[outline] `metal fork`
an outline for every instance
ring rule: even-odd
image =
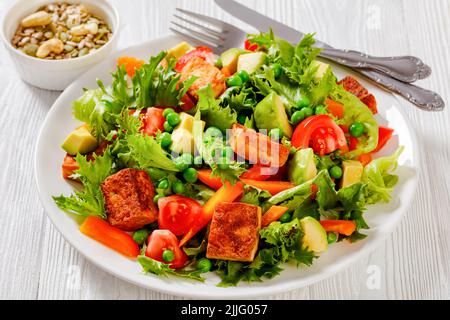
[[[182,9],[176,7],[176,13],[172,16],[175,18],[170,28],[174,33],[192,43],[199,45],[206,45],[212,48],[214,53],[219,54],[227,49],[235,47],[240,47],[246,37],[246,32],[230,24],[214,18]],[[400,81],[382,73],[381,70],[374,70],[351,68],[356,72],[360,73],[375,82],[389,91],[394,92],[399,94],[420,108],[427,111],[439,111],[443,109],[445,105],[441,97],[436,93],[411,84]]]

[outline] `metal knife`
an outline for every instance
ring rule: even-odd
[[[420,108],[427,111],[440,111],[444,109],[445,104],[442,98],[436,93],[429,90],[394,79],[377,71],[366,69],[360,69],[354,68],[353,70],[363,75],[390,91],[396,92]],[[296,43],[303,38],[305,34],[257,12],[233,0],[215,0],[216,4],[229,13],[237,18],[261,31],[266,31],[271,27],[274,33],[292,43]],[[316,41],[316,46],[320,48],[333,50],[334,48],[327,44],[321,41]],[[326,54],[322,57],[327,58]]]

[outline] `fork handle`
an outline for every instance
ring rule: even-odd
[[[431,73],[431,68],[424,63],[421,59],[411,56],[375,57],[367,54],[352,50],[345,50],[326,48],[319,55],[323,57],[349,67],[354,68],[371,69],[376,70],[398,80],[409,83],[428,77]]]
[[[358,72],[375,82],[389,91],[391,91],[399,94],[415,105],[424,110],[429,111],[441,111],[445,108],[445,104],[440,95],[432,91],[407,83],[391,78],[384,74],[378,73],[380,72],[370,70],[354,69],[354,71]]]

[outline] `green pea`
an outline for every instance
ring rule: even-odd
[[[197,261],[197,269],[198,269],[205,273],[210,271],[212,267],[212,264],[210,260],[206,258],[201,258],[201,259]]]
[[[282,133],[281,129],[277,128],[274,128],[269,131],[269,137],[274,140],[278,141],[283,137],[283,133]]]
[[[178,180],[172,184],[172,189],[175,194],[182,194],[184,191],[184,185],[182,181]]]
[[[243,83],[242,79],[239,76],[235,75],[226,79],[226,83],[228,87],[241,86]]]
[[[350,125],[349,130],[350,135],[354,137],[359,137],[364,133],[365,129],[364,125],[362,123],[358,122],[355,122]]]
[[[186,181],[187,182],[191,183],[195,183],[196,182],[198,177],[198,173],[196,169],[192,168],[189,168],[183,171],[183,176]]]
[[[314,111],[315,115],[320,115],[327,114],[328,112],[327,108],[324,106],[317,106]]]
[[[145,229],[141,229],[134,232],[132,237],[135,242],[140,245],[142,245],[146,240],[148,235],[148,231]]]
[[[277,78],[281,76],[283,70],[282,69],[281,65],[278,63],[274,63],[272,66],[275,78]]]
[[[305,96],[306,97],[302,97],[298,102],[297,100],[297,106],[299,109],[309,107],[310,105],[310,100]]]
[[[197,166],[201,166],[203,161],[203,160],[202,156],[199,155],[195,157],[194,160],[194,164]]]
[[[313,109],[309,107],[305,107],[300,110],[304,113],[305,117],[305,118],[309,117],[313,115]]]
[[[159,199],[165,196],[162,194],[156,194],[153,199],[153,201],[156,205],[157,204]]]
[[[166,132],[170,132],[169,133],[173,131],[174,128],[167,122],[169,121],[165,121],[163,127],[164,125],[164,129]]]
[[[169,113],[166,118],[169,125],[173,127],[177,126],[180,122],[181,121],[180,117],[177,113],[173,112],[174,113]]]
[[[287,212],[288,213],[283,214],[279,219],[280,222],[282,223],[286,223],[291,221],[291,214]]]
[[[163,115],[166,119],[167,117],[170,113],[175,113],[174,109],[170,108],[166,108],[165,110],[164,108]]]
[[[337,237],[336,233],[332,232],[331,232],[327,234],[327,240],[328,244],[331,244],[336,242],[337,241]]]
[[[163,132],[160,136],[160,143],[162,148],[167,148],[171,145],[172,141],[171,134],[167,132]]]
[[[222,132],[219,128],[211,126],[212,127],[207,128],[205,132],[205,139],[211,139],[221,138],[223,137]]]
[[[222,59],[219,57],[216,62],[215,65],[217,68],[222,69],[223,65]]]
[[[296,111],[292,114],[291,118],[291,122],[295,125],[302,121],[305,117],[304,112],[300,111]]]
[[[160,189],[164,190],[168,188],[169,188],[169,183],[167,179],[163,179],[165,180],[161,180],[158,185],[158,189]]]
[[[188,153],[184,153],[179,157],[175,159],[175,165],[178,170],[183,171],[187,169],[193,162],[193,157],[192,155]]]
[[[342,177],[343,173],[342,169],[340,169],[342,168],[338,166],[334,166],[330,169],[330,173],[331,177],[335,178],[336,179],[340,179]]]
[[[238,114],[237,120],[240,124],[244,125],[245,123],[247,118],[246,115],[242,114],[241,114],[239,116]]]
[[[241,71],[237,72],[237,76],[241,79],[243,83],[246,83],[250,78],[250,77],[247,71],[243,70],[239,70]]]
[[[172,250],[169,249],[165,249],[167,250],[164,250],[162,254],[162,258],[165,262],[169,262],[169,263],[173,261],[174,259],[174,254]]]

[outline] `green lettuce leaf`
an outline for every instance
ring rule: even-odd
[[[75,158],[80,168],[76,172],[84,187],[82,191],[76,192],[70,196],[65,196],[53,197],[54,200],[57,206],[64,211],[83,216],[87,216],[91,215],[106,218],[106,213],[104,207],[104,200],[100,185],[105,179],[113,173],[113,160],[109,151],[108,148],[102,156],[98,156],[94,155],[94,159],[91,161],[87,160],[87,157],[79,154]]]
[[[137,256],[137,261],[141,264],[144,273],[151,273],[162,277],[173,276],[204,282],[205,278],[200,275],[204,272],[201,270],[189,270],[185,269],[177,270],[173,269],[167,264],[162,263],[148,257],[144,255]]]
[[[198,107],[201,113],[202,119],[206,122],[208,126],[213,126],[218,128],[224,132],[227,129],[231,128],[232,125],[237,122],[237,116],[236,112],[229,107],[220,107],[220,101],[214,98],[214,93],[210,85],[209,85],[197,91],[198,97],[199,95]]]
[[[365,194],[367,204],[373,204],[381,201],[384,202],[389,202],[391,198],[391,193],[398,180],[398,176],[390,173],[395,170],[397,166],[397,162],[400,155],[403,152],[404,146],[397,148],[397,151],[390,156],[378,158],[369,163],[364,169],[362,180],[366,185]]]

